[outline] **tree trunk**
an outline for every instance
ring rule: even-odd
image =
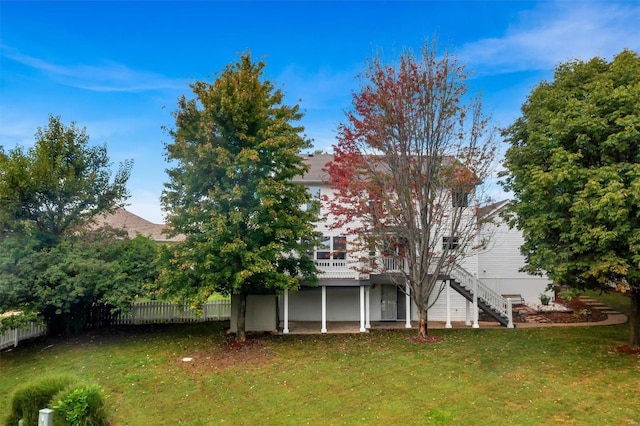
[[[425,309],[419,309],[419,319],[418,336],[422,338],[426,338],[428,334],[428,311]]]
[[[629,345],[632,347],[640,347],[640,290],[635,290],[631,292],[630,303],[629,327],[630,331],[630,340]]]
[[[246,341],[246,334],[245,330],[246,326],[246,314],[247,294],[242,291],[239,295],[239,302],[237,316],[237,326],[236,341],[241,342]]]

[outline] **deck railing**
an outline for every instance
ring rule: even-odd
[[[477,298],[485,301],[488,305],[508,319],[508,327],[513,329],[512,306],[511,301],[493,290],[487,286],[480,280],[468,271],[457,265],[455,265],[452,269],[450,276],[466,288],[476,295]]]

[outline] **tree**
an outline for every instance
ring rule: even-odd
[[[14,310],[23,313],[15,320],[26,321],[33,319],[36,312],[47,322],[49,334],[68,334],[79,331],[97,321],[107,324],[109,315],[128,310],[135,299],[145,293],[144,285],[153,282],[157,275],[157,247],[154,241],[140,235],[131,240],[120,231],[104,229],[82,231],[75,235],[62,236],[56,245],[42,249],[38,240],[28,236],[10,236],[0,240],[0,267],[3,272],[0,278],[0,310]]]
[[[92,230],[93,217],[99,214],[106,214],[121,206],[127,197],[126,184],[131,168],[130,160],[121,164],[113,180],[106,148],[89,146],[89,138],[84,129],[78,129],[75,125],[65,126],[58,117],[50,116],[48,126],[37,130],[35,145],[26,151],[19,146],[8,152],[0,151],[0,312],[18,311],[23,314],[12,322],[29,319],[38,314],[44,316],[52,332],[77,330],[76,322],[90,306],[97,304],[110,304],[116,309],[125,309],[132,298],[140,293],[142,284],[153,272],[155,254],[146,243],[125,240],[122,236],[112,232]]]
[[[109,213],[122,206],[128,196],[126,185],[132,165],[130,160],[121,164],[112,182],[110,163],[105,146],[88,146],[89,138],[84,129],[78,129],[73,122],[68,128],[60,121],[60,117],[50,116],[48,126],[37,130],[35,145],[25,153],[23,148],[17,147],[6,154],[0,149],[0,232],[22,232],[28,229],[34,230],[50,244],[58,237],[71,233],[74,229],[85,227],[96,215]]]
[[[290,107],[282,104],[283,94],[270,82],[262,79],[264,66],[263,62],[253,63],[249,54],[244,54],[234,65],[228,65],[213,83],[198,81],[190,85],[197,99],[188,100],[183,96],[179,101],[179,108],[175,115],[177,127],[169,132],[174,142],[167,145],[167,157],[173,167],[168,170],[170,181],[165,185],[162,200],[173,230],[186,236],[185,242],[175,245],[170,260],[171,266],[163,273],[166,295],[202,303],[214,292],[238,295],[237,340],[245,340],[246,299],[248,294],[298,288],[302,279],[315,283],[317,272],[313,260],[304,255],[314,237],[313,223],[317,218],[317,210],[304,211],[300,206],[310,202],[310,196],[303,186],[292,183],[292,178],[307,171],[300,155],[301,150],[310,147],[310,142],[300,135],[304,128],[291,124],[303,117],[297,106]]]
[[[494,159],[495,147],[493,135],[479,100],[467,100],[466,72],[448,52],[438,58],[436,44],[424,45],[418,57],[411,52],[403,53],[396,64],[385,64],[379,56],[368,62],[360,91],[353,95],[353,110],[347,113],[347,122],[341,124],[334,159],[327,167],[329,182],[335,189],[335,196],[329,200],[330,211],[336,218],[335,227],[345,227],[358,239],[354,247],[371,272],[389,269],[387,265],[402,265],[402,279],[395,281],[403,289],[406,282],[419,313],[419,336],[427,336],[428,311],[443,287],[439,282],[471,250],[477,235],[475,212],[479,204],[468,201],[478,186],[489,174]]]
[[[526,259],[526,270],[531,273],[546,272],[556,285],[563,285],[581,289],[596,289],[604,291],[617,288],[629,294],[631,300],[630,345],[640,346],[640,332],[638,312],[640,308],[640,121],[640,59],[636,52],[622,51],[610,62],[600,58],[562,63],[556,68],[553,81],[540,83],[531,93],[522,107],[522,116],[503,132],[510,145],[505,157],[504,188],[513,192],[511,224],[523,231],[525,242],[521,250]]]

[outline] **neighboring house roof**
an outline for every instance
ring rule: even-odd
[[[116,229],[121,229],[126,230],[130,238],[134,238],[138,234],[146,236],[158,242],[172,242],[181,241],[185,239],[184,235],[179,235],[169,238],[164,232],[168,226],[161,224],[156,224],[146,220],[124,209],[118,209],[113,214],[96,218],[96,224],[98,227],[108,225]]]

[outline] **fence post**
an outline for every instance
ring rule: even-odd
[[[53,410],[47,408],[39,410],[38,426],[53,426]]]
[[[18,328],[17,326],[14,330],[14,347],[17,347],[18,345],[19,339],[18,332]]]

